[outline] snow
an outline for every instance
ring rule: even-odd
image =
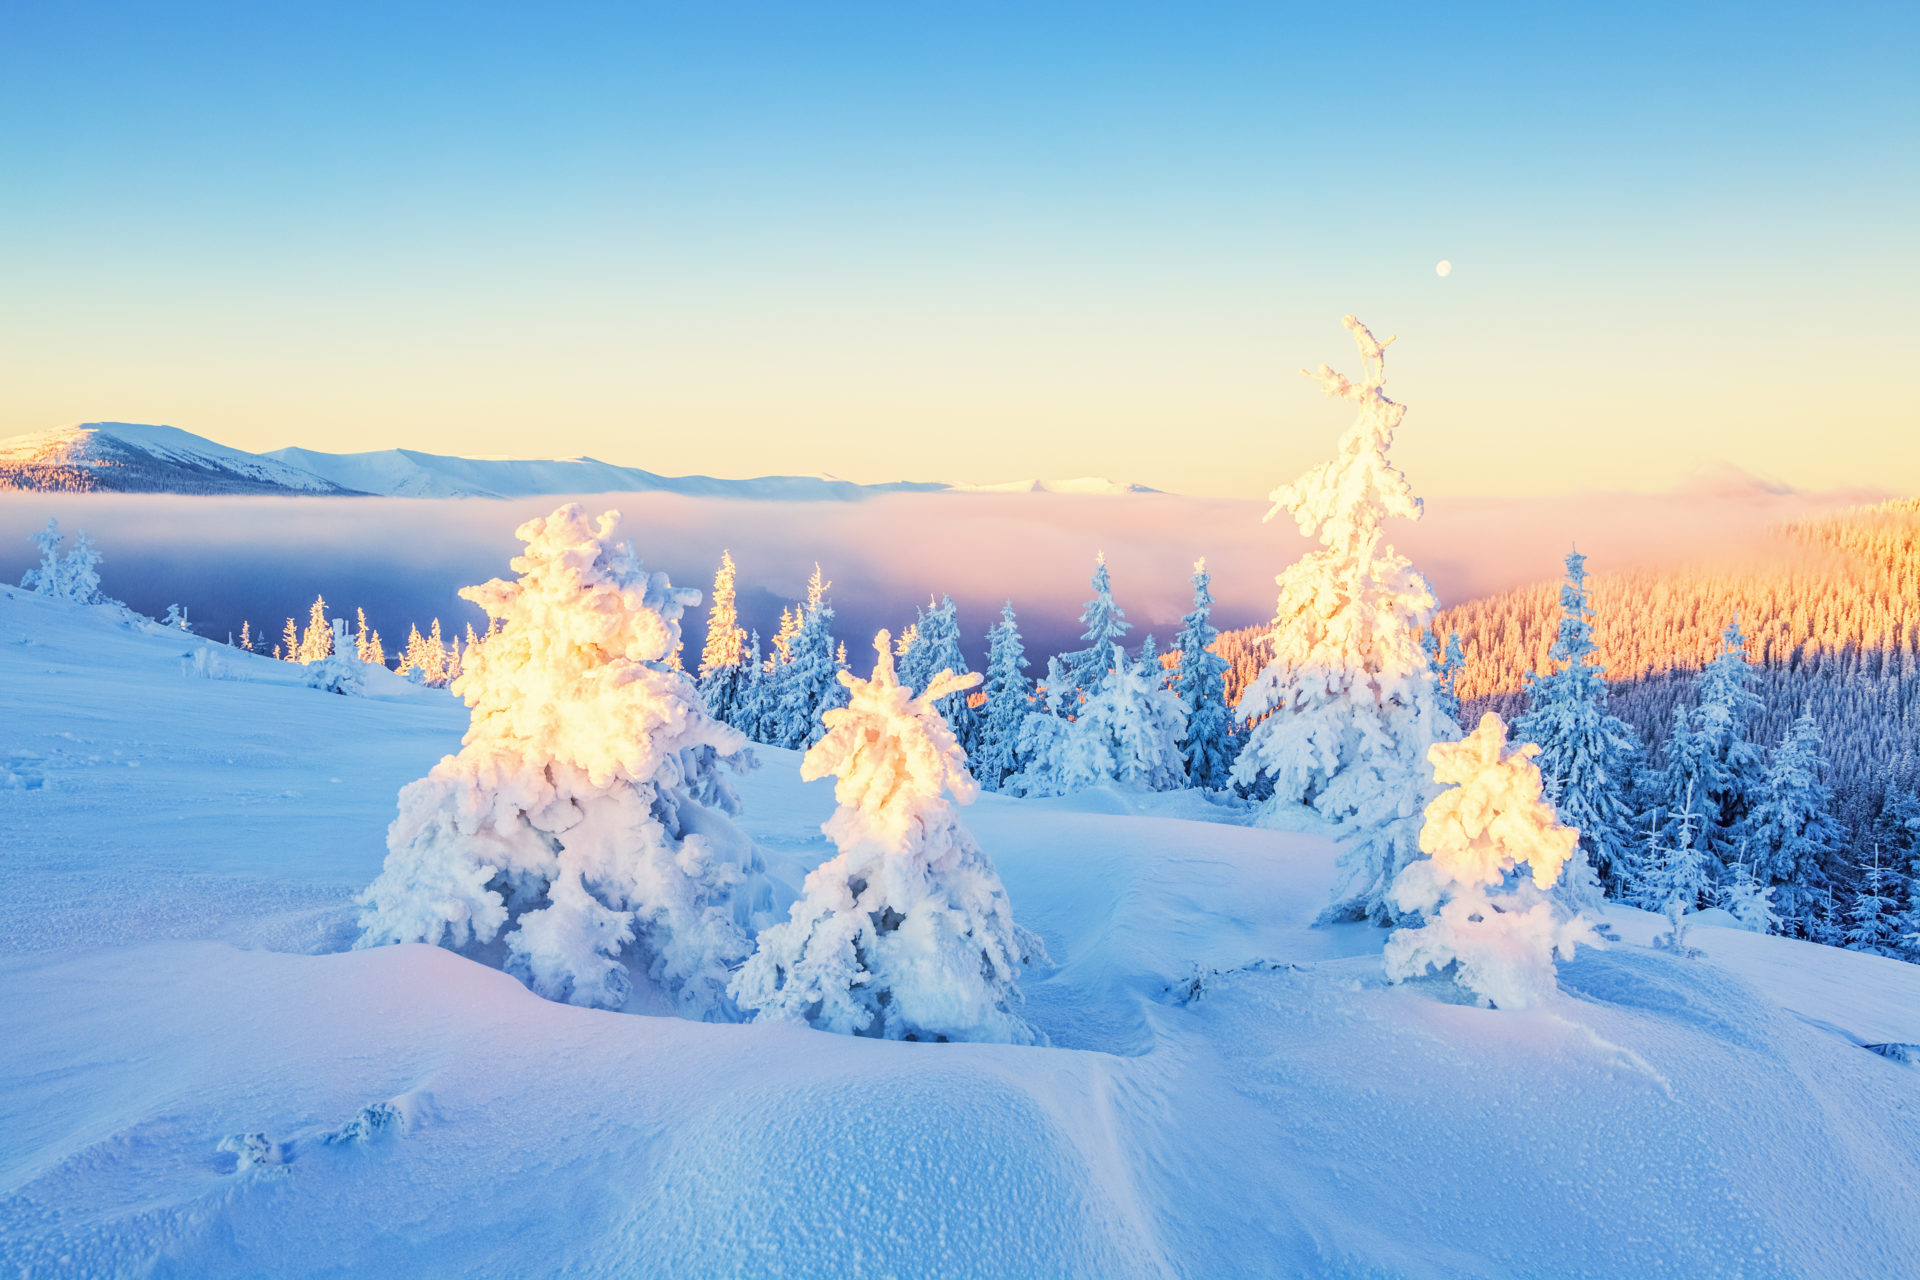
[[[109,422],[94,422],[0,440],[0,463],[71,467],[110,474],[128,470],[142,477],[135,483],[121,483],[103,479],[101,487],[168,490],[186,484],[186,492],[229,487],[236,491],[329,493],[341,491],[334,483],[279,460],[234,449],[171,426]]]
[[[1024,1012],[1053,1046],[900,1044],[775,1025],[719,1025],[553,1004],[491,966],[424,944],[351,951],[354,893],[378,871],[397,791],[459,745],[467,712],[451,695],[398,682],[358,699],[302,688],[298,666],[227,651],[228,680],[180,674],[197,638],[0,587],[0,788],[0,858],[9,872],[0,918],[0,1273],[42,1276],[225,1275],[1348,1276],[1882,1276],[1906,1274],[1920,1245],[1920,1070],[1861,1046],[1920,1042],[1920,967],[1690,919],[1694,961],[1650,949],[1663,918],[1610,906],[1617,943],[1561,963],[1558,993],[1529,1010],[1480,1010],[1438,978],[1388,985],[1376,927],[1311,924],[1334,884],[1333,849],[1304,814],[1295,832],[1251,828],[1192,792],[1149,797],[1097,790],[1062,801],[980,796],[966,823],[1052,957],[1023,975]],[[740,779],[743,825],[789,887],[834,853],[817,831],[835,807],[830,782],[802,783],[796,753],[761,748],[762,767]]]

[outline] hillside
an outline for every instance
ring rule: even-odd
[[[459,741],[466,714],[446,695],[406,687],[385,701],[336,697],[300,686],[297,668],[222,649],[225,679],[188,676],[182,657],[206,643],[108,610],[61,605],[0,587],[0,721],[8,724],[0,847],[11,888],[0,911],[0,1271],[94,1276],[697,1274],[819,1276],[1896,1275],[1920,1248],[1920,1068],[1862,1050],[1866,1042],[1920,1042],[1920,967],[1700,924],[1694,961],[1649,949],[1653,917],[1610,909],[1621,942],[1562,965],[1562,995],[1524,1013],[1469,1007],[1443,982],[1384,985],[1377,929],[1310,927],[1333,878],[1324,838],[1245,828],[1191,793],[1145,798],[1095,790],[1068,802],[984,798],[965,815],[1052,958],[1026,976],[1027,1010],[1053,1047],[884,1043],[783,1027],[710,1025],[546,1003],[493,967],[417,944],[352,953],[353,895],[378,869],[396,790]],[[787,890],[830,850],[818,831],[833,802],[828,783],[800,783],[794,754],[767,749],[741,785],[748,828]]]
[[[121,423],[90,423],[72,427],[0,440],[0,490],[207,494],[342,494],[349,489],[303,469],[269,457],[246,453],[172,427]]]
[[[1690,679],[1718,650],[1722,628],[1738,613],[1767,709],[1755,728],[1755,741],[1771,747],[1803,708],[1811,710],[1825,735],[1840,812],[1857,833],[1873,820],[1888,785],[1914,785],[1920,777],[1920,500],[1902,500],[1780,525],[1744,551],[1690,565],[1617,571],[1589,562],[1597,658],[1609,675],[1612,709],[1652,744],[1664,739],[1676,703],[1690,696]],[[1524,674],[1544,666],[1559,621],[1558,578],[1444,609],[1435,623],[1437,633],[1460,632],[1466,662],[1456,685],[1469,718],[1491,709],[1509,718],[1525,707]],[[1223,633],[1218,650],[1230,659],[1230,696],[1265,664],[1264,627]]]

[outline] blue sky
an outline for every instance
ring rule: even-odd
[[[1798,484],[1920,487],[1920,391],[1872,371],[1911,366],[1920,330],[1915,246],[1920,48],[1913,8],[1380,9],[1260,6],[5,6],[0,8],[0,435],[101,418],[164,421],[238,445],[594,456],[669,472],[827,471],[863,479],[1105,474],[1197,493],[1258,494],[1321,457],[1344,420],[1295,370],[1353,361],[1342,312],[1399,335],[1389,388],[1411,408],[1399,456],[1426,492],[1503,493],[1664,484],[1719,458]]]

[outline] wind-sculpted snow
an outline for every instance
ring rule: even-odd
[[[1023,973],[1024,1015],[1057,1046],[898,1043],[776,1025],[720,1025],[559,1005],[464,955],[415,943],[348,952],[353,893],[378,871],[395,790],[457,746],[468,716],[446,693],[407,686],[350,699],[303,688],[293,665],[236,653],[226,681],[182,676],[181,651],[204,641],[0,587],[0,768],[42,785],[0,792],[0,986],[0,1274],[54,1277],[738,1276],[1883,1277],[1907,1274],[1920,1243],[1920,1067],[1863,1047],[1920,1043],[1920,967],[1699,921],[1687,962],[1649,946],[1665,920],[1610,904],[1617,944],[1560,963],[1558,991],[1532,1009],[1477,1009],[1446,980],[1386,983],[1377,928],[1311,925],[1335,881],[1332,846],[1306,812],[1296,833],[1220,822],[1239,816],[1189,792],[1149,798],[1095,789],[1066,801],[980,796],[966,822],[1050,956]],[[818,830],[836,807],[829,783],[800,781],[798,754],[771,749],[739,783],[742,825],[788,885],[836,854]]]

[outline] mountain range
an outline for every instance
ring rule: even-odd
[[[361,453],[330,453],[295,447],[252,454],[170,426],[96,422],[0,440],[0,490],[95,492],[511,498],[577,493],[669,492],[693,496],[788,501],[853,501],[884,493],[953,491],[1130,494],[1158,492],[1145,486],[1088,478],[1055,481],[1033,480],[979,486],[907,481],[864,485],[828,476],[770,476],[739,480],[696,476],[671,477],[586,457],[543,459],[448,456],[401,448]]]

